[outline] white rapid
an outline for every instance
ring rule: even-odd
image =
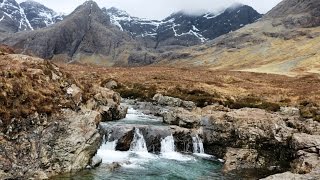
[[[193,138],[192,136],[193,146],[193,152],[196,153],[204,154],[204,150],[203,143],[201,139],[198,135],[197,133]]]
[[[171,135],[169,136],[168,136],[161,141],[161,153],[163,153],[174,152],[175,150],[174,139],[172,135]]]
[[[161,145],[161,155],[160,155],[162,158],[174,160],[181,161],[187,161],[194,160],[194,158],[190,156],[187,156],[175,151],[175,148],[174,139],[173,135],[170,135],[163,139],[162,138]]]
[[[137,128],[135,128],[135,130],[133,140],[131,143],[130,147],[130,151],[139,152],[146,152],[146,153],[148,152],[146,143],[144,138],[142,134],[141,134],[139,129]]]
[[[109,141],[110,138],[110,134],[109,133],[107,140],[106,142],[105,139],[105,135],[103,138],[103,143],[97,153],[97,156],[101,157],[103,163],[108,163],[125,161],[129,158],[128,154],[120,151],[116,151],[115,149],[116,149],[117,140],[113,141]]]

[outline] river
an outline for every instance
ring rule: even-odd
[[[148,179],[152,180],[163,179],[197,179],[201,180],[214,179],[229,179],[221,174],[222,163],[219,159],[204,153],[204,148],[201,139],[197,136],[192,137],[192,146],[193,152],[185,153],[177,152],[173,136],[169,134],[165,137],[161,139],[161,147],[159,152],[148,152],[148,150],[145,138],[139,127],[147,126],[149,128],[165,128],[169,127],[162,123],[162,119],[156,116],[143,114],[143,113],[130,107],[126,118],[118,121],[109,122],[105,123],[101,123],[101,127],[107,132],[104,136],[103,143],[97,153],[98,156],[102,158],[102,163],[99,167],[92,169],[87,169],[72,175],[66,175],[55,178],[56,179],[98,180],[127,179],[133,180]],[[118,139],[115,139],[115,134],[121,134],[114,129],[126,129],[128,128],[134,128],[134,133],[132,141],[130,145],[130,149],[126,151],[120,151],[116,150],[116,147]]]

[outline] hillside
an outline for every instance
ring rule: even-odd
[[[286,0],[277,6],[259,21],[249,25],[239,30],[220,37],[207,44],[186,49],[179,51],[179,54],[188,54],[187,58],[167,58],[158,64],[169,64],[173,66],[182,66],[186,67],[195,66],[204,66],[213,69],[218,69],[270,73],[291,75],[295,75],[309,73],[319,73],[320,67],[320,60],[319,47],[320,35],[319,19],[320,15],[317,13],[320,7],[319,1],[315,0],[310,1]]]

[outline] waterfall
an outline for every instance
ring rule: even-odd
[[[137,128],[135,128],[135,130],[133,140],[131,143],[130,147],[130,151],[141,152],[148,152],[145,140],[142,134],[141,134],[139,129]]]
[[[175,150],[174,139],[172,135],[168,136],[166,138],[162,139],[161,144],[161,153],[163,153],[174,152]]]
[[[103,143],[101,147],[101,148],[106,150],[115,151],[117,143],[117,140],[111,141],[110,142],[111,134],[112,133],[109,133],[107,139],[106,138],[105,139],[106,135],[103,136]]]
[[[193,138],[192,136],[193,145],[193,149],[194,153],[197,153],[204,154],[204,149],[203,144],[201,139],[198,135],[197,133]]]

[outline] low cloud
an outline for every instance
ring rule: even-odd
[[[116,7],[126,11],[133,16],[142,17],[150,19],[162,19],[166,17],[172,13],[179,11],[183,11],[192,14],[197,14],[205,12],[217,12],[221,10],[230,6],[235,3],[240,3],[245,4],[251,6],[261,13],[265,13],[282,0],[96,0],[100,7]],[[70,13],[78,6],[86,1],[84,0],[44,0],[35,0],[58,12]],[[25,0],[17,0],[21,2]]]

